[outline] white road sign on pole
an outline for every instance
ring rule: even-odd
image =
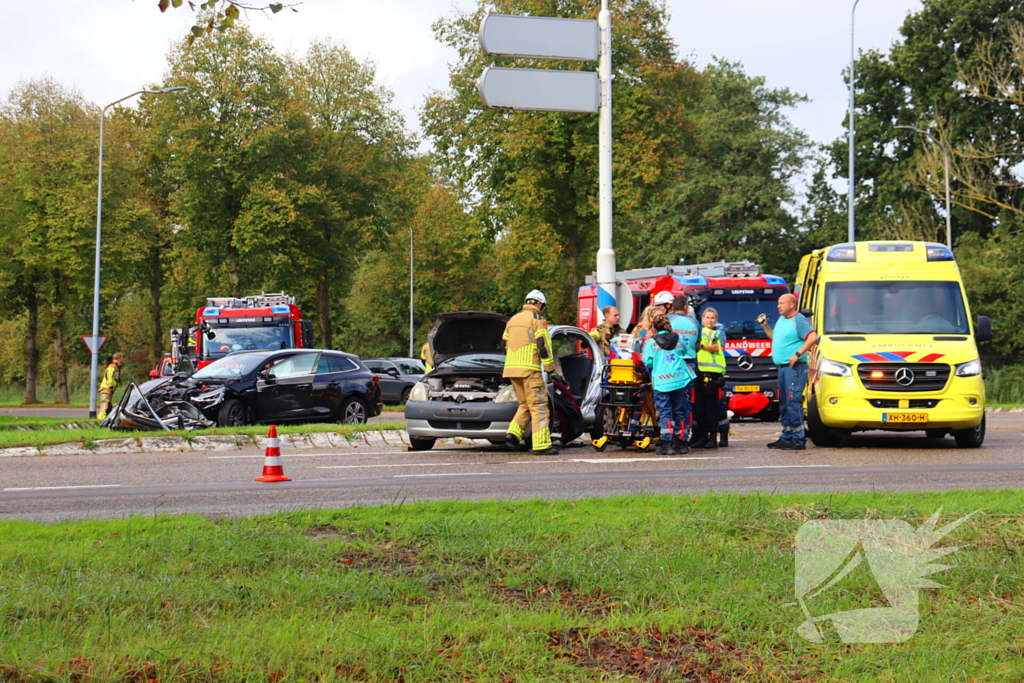
[[[499,54],[530,58],[594,61],[599,57],[599,29],[597,21],[589,20],[495,14],[487,14],[482,21],[479,36],[480,45],[486,54]]]
[[[593,72],[487,67],[478,82],[478,87],[485,106],[526,110],[597,113],[600,105],[600,87],[597,73]]]
[[[91,354],[98,354],[105,342],[108,336],[100,335],[94,336],[90,335],[81,335],[82,340]]]

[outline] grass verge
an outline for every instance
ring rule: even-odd
[[[79,427],[67,429],[59,427],[72,422],[65,418],[33,418],[33,420],[54,420],[55,422],[36,423],[35,427],[30,431],[0,427],[0,448],[17,447],[43,447],[56,444],[78,442],[88,447],[92,442],[103,439],[134,438],[170,435],[187,438],[200,435],[235,435],[266,436],[268,427],[264,425],[237,427],[227,427],[190,431],[173,430],[169,432],[159,431],[142,431],[136,432],[116,431],[94,426],[95,422],[79,421],[73,422]],[[321,432],[333,432],[346,433],[363,430],[402,430],[406,426],[401,422],[383,422],[370,425],[344,425],[332,423],[299,424],[278,426],[278,434]]]
[[[953,491],[916,494],[638,496],[577,501],[439,502],[282,513],[258,518],[210,520],[191,516],[43,524],[0,521],[0,679],[7,681],[498,681],[949,681],[1016,681],[1024,679],[1024,553],[1021,491]],[[938,546],[963,546],[946,564],[958,565],[934,576],[946,588],[920,590],[920,623],[912,639],[893,645],[843,644],[831,633],[821,645],[807,642],[795,632],[804,617],[794,603],[794,547],[797,530],[807,519],[897,517],[916,527],[942,506],[941,524],[983,508]],[[879,605],[870,581],[841,592],[828,611]]]

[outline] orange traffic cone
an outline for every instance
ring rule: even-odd
[[[255,479],[253,481],[264,482],[291,481],[291,479],[284,476],[280,453],[279,443],[277,436],[276,426],[271,425],[269,429],[268,438],[269,441],[265,453],[265,461],[262,476]]]

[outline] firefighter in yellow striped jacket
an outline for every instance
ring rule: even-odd
[[[122,353],[115,353],[110,362],[105,369],[98,387],[99,401],[99,405],[96,418],[101,421],[106,418],[107,414],[111,407],[114,393],[119,383],[121,369],[124,364],[124,357]]]
[[[551,445],[551,422],[546,387],[541,371],[542,367],[550,373],[555,371],[554,360],[551,341],[542,312],[546,306],[546,298],[539,290],[532,290],[526,297],[522,311],[514,316],[507,322],[503,337],[506,348],[506,359],[502,376],[511,380],[519,406],[506,435],[506,441],[510,449],[517,450],[527,427],[532,422],[532,455],[558,455],[558,450]]]

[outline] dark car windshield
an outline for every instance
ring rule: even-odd
[[[969,334],[969,325],[959,283],[950,281],[874,281],[870,282],[838,282],[826,283],[824,333],[893,334]]]
[[[212,327],[215,334],[214,339],[204,339],[204,346],[207,357],[215,357],[238,351],[253,350],[276,350],[293,348],[291,329],[289,324],[275,326],[261,327]]]
[[[264,354],[239,354],[221,358],[204,367],[191,376],[198,379],[239,379],[253,371],[268,359]]]
[[[765,313],[771,321],[778,317],[776,299],[760,298],[722,299],[712,298],[701,307],[701,314],[709,308],[713,308],[717,311],[719,321],[724,327],[726,334],[730,336],[741,336],[767,338],[766,334],[760,325],[755,322],[758,314]]]
[[[488,353],[470,353],[443,360],[438,364],[438,368],[460,368],[487,367],[500,368],[504,367],[505,357],[503,354]]]

